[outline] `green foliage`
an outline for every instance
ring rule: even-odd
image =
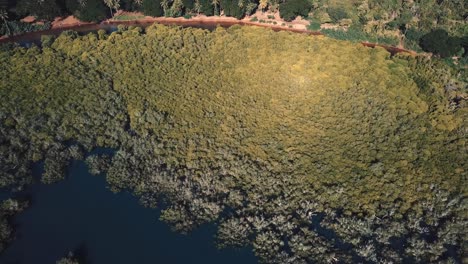
[[[41,38],[41,46],[44,47],[50,47],[52,44],[55,38],[53,35],[42,35]]]
[[[29,32],[47,30],[51,28],[51,24],[50,22],[46,22],[43,24],[35,24],[18,21],[9,21],[5,24],[2,24],[1,28],[0,26],[0,35],[17,35]]]
[[[383,37],[372,34],[367,33],[357,28],[351,27],[346,31],[342,30],[326,29],[320,31],[329,37],[341,40],[347,40],[355,42],[360,42],[367,41],[373,43],[377,43],[396,46],[399,42],[397,38]]]
[[[201,5],[201,12],[206,15],[209,16],[210,16],[214,15],[214,11],[213,6],[211,0],[199,0],[199,2]]]
[[[450,37],[446,31],[442,29],[438,29],[428,33],[421,37],[420,41],[420,45],[423,50],[439,55],[444,58],[447,57],[452,56],[458,52],[462,48],[460,39],[456,37]]]
[[[406,30],[405,35],[405,47],[409,49],[417,51],[421,51],[421,47],[420,49],[419,44],[421,38],[424,34],[424,33],[414,28],[410,28]]]
[[[309,25],[308,24],[307,29],[312,31],[316,31],[320,30],[321,26],[321,23],[318,21],[314,20],[312,21],[311,21]]]
[[[222,10],[224,10],[225,15],[238,18],[239,19],[240,19],[245,16],[245,5],[239,8],[238,1],[234,0],[221,0],[220,2],[220,6]]]
[[[80,4],[78,0],[65,0],[65,8],[70,14],[74,14],[78,11],[80,10]]]
[[[163,16],[163,10],[161,6],[161,2],[158,0],[143,0],[142,9],[143,7],[143,13],[148,16],[158,17]]]
[[[194,9],[195,5],[195,1],[193,0],[182,0],[182,3],[185,9],[186,13],[187,13],[192,10]]]
[[[45,160],[44,181],[51,182],[61,178],[69,160],[82,157],[79,149],[89,150],[98,146],[118,149],[112,159],[92,156],[86,159],[92,173],[106,172],[106,178],[113,191],[132,190],[146,206],[155,206],[162,196],[167,206],[160,217],[175,229],[184,232],[210,221],[219,222],[218,238],[222,246],[251,244],[261,260],[268,263],[310,263],[339,261],[349,263],[358,258],[360,262],[387,262],[400,263],[402,259],[412,259],[421,263],[442,261],[450,246],[459,259],[462,255],[466,233],[464,193],[468,157],[466,151],[466,104],[457,99],[467,95],[464,83],[454,83],[450,70],[438,63],[420,57],[392,56],[382,48],[369,49],[361,45],[320,36],[310,36],[250,27],[215,28],[212,32],[200,29],[154,25],[144,30],[128,27],[106,36],[102,33],[80,36],[72,32],[63,33],[48,47],[1,51],[0,57],[0,157],[0,185],[10,189],[30,183],[30,168],[33,161]],[[336,234],[336,239],[327,239],[313,229],[313,214],[321,217],[320,225]],[[391,246],[394,238],[401,239],[405,250],[397,250]],[[339,238],[349,249],[343,252],[335,244]],[[76,146],[68,146],[63,142],[77,142]]]
[[[343,19],[348,18],[349,18],[347,11],[342,7],[329,7],[328,9],[327,7],[327,12],[330,17],[331,18],[333,23],[336,23]]]
[[[107,172],[110,166],[111,162],[111,157],[108,155],[92,155],[86,158],[86,164],[88,165],[90,173],[93,175],[96,175]]]
[[[31,15],[35,16],[40,19],[53,20],[56,16],[60,16],[62,13],[60,8],[56,1],[57,0],[44,0],[40,1],[34,0],[19,0],[16,6],[16,11],[18,15],[22,16]]]
[[[96,22],[101,21],[107,18],[107,9],[102,0],[86,0],[86,5],[80,7],[78,11],[76,13],[77,18],[83,21],[90,22]]]
[[[120,0],[119,2],[120,6],[119,9],[122,9],[128,11],[140,11],[142,3],[134,0]]]
[[[145,16],[137,15],[118,15],[113,17],[113,20],[123,21],[127,21],[143,19],[145,18]]]
[[[297,16],[307,17],[308,14],[312,8],[312,4],[307,0],[287,0],[279,5],[280,13],[281,18],[285,20],[286,21],[290,21],[294,20]]]

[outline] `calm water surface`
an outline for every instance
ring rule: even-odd
[[[32,200],[31,207],[14,218],[17,233],[17,237],[0,257],[0,263],[54,263],[70,251],[76,251],[88,263],[139,263],[239,263],[246,264],[258,262],[250,248],[217,250],[214,238],[216,227],[212,225],[204,225],[188,235],[182,235],[171,231],[168,225],[158,220],[160,212],[155,209],[145,208],[138,203],[138,199],[128,193],[115,194],[107,189],[104,176],[90,176],[84,161],[74,161],[70,166],[67,179],[58,183],[49,185],[36,184],[31,187],[29,192]]]

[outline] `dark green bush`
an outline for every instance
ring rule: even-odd
[[[193,10],[195,2],[194,0],[182,0],[182,3],[185,9],[185,11],[186,13],[192,10]]]
[[[34,0],[20,0],[16,6],[16,13],[21,16],[31,15],[35,16],[40,19],[52,20],[54,17],[62,15],[63,13],[60,8],[56,1],[57,0],[44,0],[40,1]]]
[[[107,9],[104,4],[103,1],[99,0],[87,0],[86,5],[82,7],[78,10],[76,14],[78,19],[88,22],[95,22],[99,21],[104,20],[107,18]]]
[[[200,0],[200,3],[202,7],[201,9],[202,13],[208,16],[210,16],[214,15],[214,10],[210,0]]]
[[[314,21],[316,20],[312,21],[311,21],[309,25],[307,27],[308,30],[315,31],[320,30],[321,26],[321,23],[318,21]]]
[[[149,16],[158,17],[163,16],[163,10],[161,4],[162,3],[158,0],[143,0],[142,8],[144,14]]]
[[[7,24],[3,24],[0,28],[0,35],[16,35],[25,33],[30,32],[46,30],[51,28],[51,26],[50,22],[47,22],[43,24],[37,24],[27,23],[19,21],[8,21]]]
[[[420,46],[424,51],[431,52],[444,58],[452,56],[458,52],[462,47],[461,39],[456,37],[449,36],[448,32],[442,29],[437,29],[424,35],[420,40]]]
[[[328,9],[327,7],[327,12],[332,20],[332,22],[336,23],[340,21],[342,19],[349,18],[349,17],[345,9],[341,7],[329,7]]]
[[[238,2],[239,1],[231,0],[221,0],[220,5],[222,10],[224,10],[224,14],[227,16],[234,17],[238,19],[240,19],[244,17],[245,15],[245,5],[242,6],[244,7],[239,7]]]
[[[305,0],[289,0],[285,2],[280,4],[279,8],[280,12],[280,17],[286,21],[290,21],[294,20],[297,16],[307,17],[308,14],[312,8],[312,4],[309,1]]]

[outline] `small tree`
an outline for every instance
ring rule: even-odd
[[[429,52],[439,55],[444,58],[449,57],[457,53],[461,48],[461,42],[459,38],[449,36],[445,30],[441,29],[437,29],[430,32],[422,37],[420,41],[420,45],[423,50]]]

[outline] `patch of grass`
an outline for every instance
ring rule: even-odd
[[[119,15],[114,17],[113,16],[113,20],[126,21],[133,20],[137,20],[145,18],[145,16],[141,15]]]
[[[307,29],[312,31],[316,31],[320,30],[321,26],[321,23],[318,21],[315,20],[311,21],[307,27]]]
[[[399,44],[399,40],[395,37],[387,37],[379,36],[367,33],[359,29],[351,27],[346,31],[342,30],[326,29],[320,31],[329,37],[341,40],[346,40],[354,42],[361,42],[365,41],[382,44],[396,46]]]

